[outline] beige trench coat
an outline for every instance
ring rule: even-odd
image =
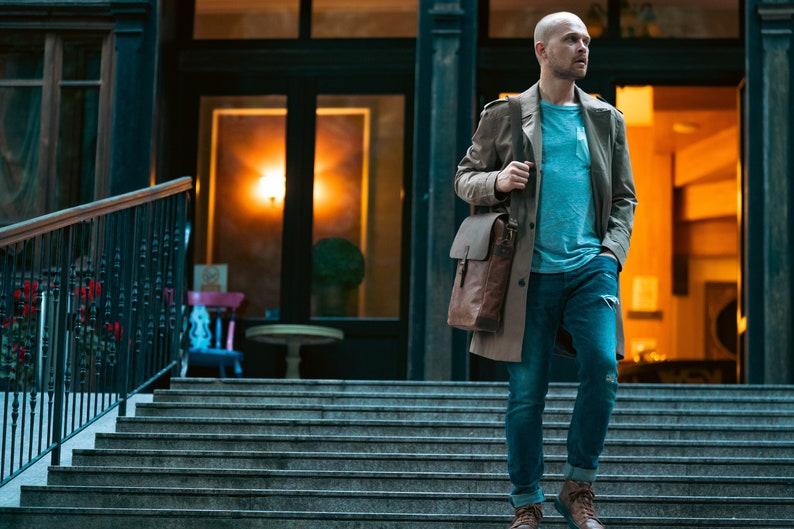
[[[615,254],[622,270],[628,252],[635,208],[637,203],[630,162],[623,116],[617,109],[576,87],[576,98],[580,104],[591,157],[591,178],[596,210],[597,233],[601,236],[602,246]],[[496,360],[517,362],[521,360],[525,320],[527,284],[530,273],[534,244],[534,229],[543,163],[539,89],[537,83],[520,95],[525,148],[524,159],[530,145],[536,166],[537,183],[509,194],[510,215],[519,221],[519,233],[506,298],[502,327],[495,333],[475,332],[470,347],[472,353]],[[468,151],[459,164],[454,184],[457,195],[465,201],[476,206],[498,207],[505,204],[508,196],[494,191],[497,174],[513,160],[508,104],[504,98],[486,105]],[[616,353],[618,358],[623,358],[624,346],[622,314],[619,305],[616,311],[618,342]],[[556,351],[565,354],[575,354],[568,334],[560,328]]]

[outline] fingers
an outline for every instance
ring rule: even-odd
[[[534,162],[523,162],[513,161],[498,174],[495,186],[497,191],[502,192],[509,192],[516,189],[524,189],[527,184],[530,170],[534,167]]]

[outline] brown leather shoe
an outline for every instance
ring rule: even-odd
[[[542,517],[542,510],[540,504],[529,504],[515,509],[515,513],[513,521],[509,529],[539,529],[539,524]]]
[[[555,501],[555,507],[558,512],[563,515],[571,529],[605,529],[605,526],[601,523],[596,514],[593,504],[595,496],[592,490],[592,484],[588,482],[578,482],[570,480],[566,480],[560,493]]]

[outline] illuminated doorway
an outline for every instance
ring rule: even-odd
[[[312,200],[304,205],[300,220],[312,222],[312,239],[306,259],[313,260],[311,274],[303,279],[312,286],[311,318],[399,318],[403,183],[403,96],[319,96],[317,108]],[[229,268],[226,289],[245,292],[248,299],[246,315],[280,321],[282,303],[290,303],[289,286],[282,283],[282,249],[292,242],[284,239],[284,206],[286,190],[286,96],[255,97],[202,97],[201,141],[196,216],[196,264],[225,264]],[[341,287],[332,294],[345,297],[329,306],[328,285]]]
[[[407,156],[404,143],[408,103],[404,94],[353,94],[299,93],[293,96],[279,94],[256,96],[200,95],[198,166],[192,238],[194,272],[191,288],[203,288],[201,266],[227,270],[221,289],[244,292],[247,300],[240,312],[240,334],[249,326],[265,323],[318,323],[343,330],[346,339],[342,343],[305,348],[301,370],[304,377],[365,378],[400,378],[405,371],[404,302],[406,230],[404,208]],[[276,346],[250,343],[241,336],[241,347],[250,351],[246,358],[248,376],[269,377],[283,375],[283,352]]]
[[[622,381],[728,383],[737,381],[737,335],[743,324],[738,316],[737,301],[741,275],[740,246],[741,189],[739,89],[734,87],[633,86],[617,89],[617,106],[624,112],[639,204],[637,210],[630,254],[621,278],[626,340],[626,360],[620,364]]]

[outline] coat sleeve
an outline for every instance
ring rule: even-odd
[[[456,194],[467,203],[479,206],[493,206],[503,203],[510,194],[497,192],[495,186],[497,175],[509,162],[509,151],[505,151],[505,140],[510,146],[510,134],[506,100],[499,100],[486,106],[480,116],[480,121],[473,136],[471,145],[458,165],[454,186]]]
[[[623,268],[628,252],[637,200],[633,178],[629,152],[626,137],[626,127],[625,122],[621,114],[615,110],[615,121],[614,142],[612,148],[611,181],[611,193],[612,197],[611,208],[606,234],[602,242],[602,246],[612,251]]]

